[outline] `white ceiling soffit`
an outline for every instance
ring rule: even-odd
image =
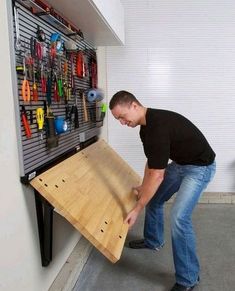
[[[83,32],[85,39],[91,43],[96,46],[116,46],[124,44],[124,12],[123,7],[120,0],[75,0],[48,0],[47,2],[51,5],[63,15],[67,18],[78,28]]]

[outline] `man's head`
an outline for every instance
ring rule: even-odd
[[[113,95],[113,96],[110,101],[109,106],[110,109],[114,117],[118,120],[119,120],[122,125],[126,125],[130,127],[135,127],[138,125],[143,124],[143,116],[145,119],[145,109],[141,104],[136,98],[134,95],[126,91],[120,91]]]

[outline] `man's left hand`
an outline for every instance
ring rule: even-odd
[[[137,218],[139,214],[139,211],[135,208],[129,212],[125,220],[124,219],[124,223],[128,223],[129,227],[129,229],[133,226],[136,221]]]

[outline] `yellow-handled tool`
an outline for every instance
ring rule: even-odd
[[[40,134],[40,138],[42,141],[43,137],[43,133],[44,119],[44,112],[43,108],[40,107],[36,109],[36,118],[38,126],[38,129]]]

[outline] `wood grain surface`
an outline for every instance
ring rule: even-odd
[[[36,177],[29,183],[47,200],[85,237],[105,256],[113,263],[120,259],[128,229],[128,226],[122,222],[127,214],[133,207],[135,203],[135,198],[131,191],[133,186],[139,185],[141,181],[140,178],[124,160],[104,141],[100,140]]]

